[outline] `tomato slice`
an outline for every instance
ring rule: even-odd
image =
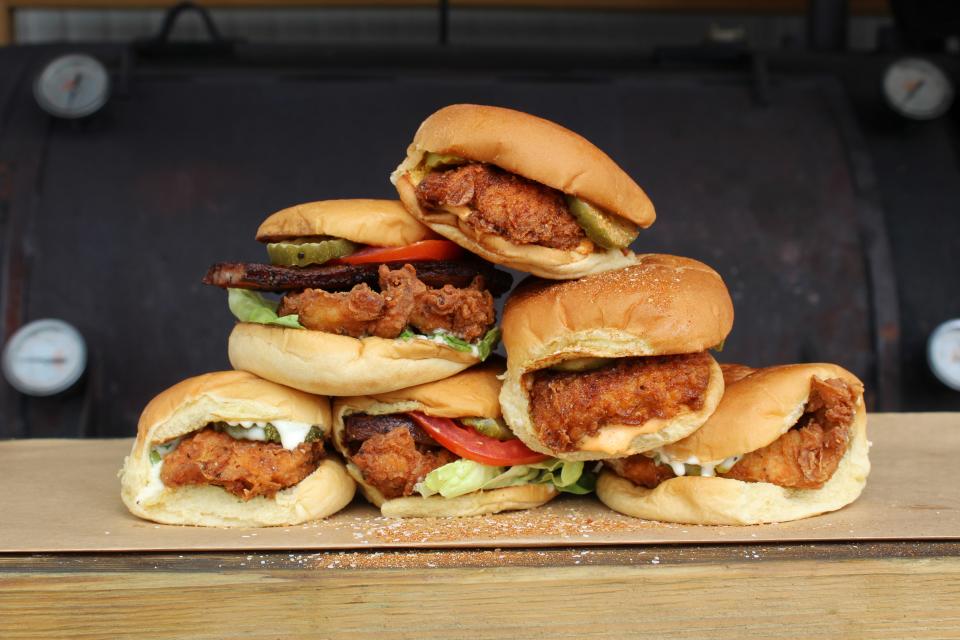
[[[428,416],[419,412],[411,412],[407,414],[441,445],[459,456],[484,464],[496,466],[507,466],[536,463],[548,459],[549,456],[531,450],[518,438],[502,441],[481,434],[470,428],[462,427],[450,419]]]
[[[394,261],[448,260],[462,256],[463,250],[460,246],[449,240],[424,240],[400,247],[365,247],[348,256],[331,261],[327,264],[347,264],[354,265]]]

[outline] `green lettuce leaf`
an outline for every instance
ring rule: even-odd
[[[277,325],[290,328],[304,328],[299,322],[297,313],[280,317],[276,313],[279,303],[265,298],[257,292],[243,289],[228,288],[228,304],[231,311],[238,320],[246,322]]]
[[[444,497],[454,497],[482,490],[488,490],[528,484],[553,484],[559,491],[578,494],[590,493],[595,485],[595,476],[589,472],[585,472],[583,461],[570,462],[552,459],[540,463],[502,467],[486,465],[462,458],[456,461],[442,466],[427,474],[423,481],[415,485],[415,490],[425,497],[438,494]]]
[[[458,351],[473,353],[482,361],[488,358],[490,354],[496,347],[500,340],[501,332],[499,327],[491,328],[479,341],[471,343],[444,331],[438,330],[429,335],[423,335],[415,332],[408,326],[398,337],[398,339],[408,340],[416,338],[433,340],[440,339],[448,346]]]

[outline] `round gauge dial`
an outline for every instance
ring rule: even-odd
[[[110,82],[109,75],[103,64],[94,57],[84,54],[69,54],[57,58],[48,63],[36,78],[34,84],[34,95],[41,108],[51,115],[63,118],[80,118],[93,114],[105,104],[109,96]]]
[[[74,327],[63,321],[55,319],[45,319],[32,322],[20,328],[10,339],[4,349],[2,362],[4,375],[9,383],[23,393],[35,396],[48,396],[67,390],[79,379],[85,369],[87,356],[86,346],[82,336]]]
[[[960,391],[960,319],[956,319],[941,324],[931,335],[928,342],[928,363],[935,376],[948,387]]]
[[[893,63],[887,68],[883,80],[883,90],[886,99],[891,108],[904,117],[917,120],[928,120],[936,118],[944,114],[952,104],[954,92],[951,81],[941,69],[927,60],[919,58],[903,58]]]

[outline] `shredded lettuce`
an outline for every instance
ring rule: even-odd
[[[244,289],[228,288],[228,304],[231,311],[237,319],[243,322],[278,325],[283,327],[303,329],[296,314],[281,316],[276,314],[279,303],[265,298],[257,292]]]
[[[414,488],[424,497],[438,494],[444,497],[454,497],[482,490],[488,490],[528,484],[553,484],[559,491],[578,494],[586,494],[593,490],[595,483],[595,475],[584,470],[584,463],[580,461],[571,462],[552,459],[540,463],[502,467],[486,465],[462,458],[456,461],[442,466],[432,471]]]
[[[472,353],[482,361],[486,360],[499,342],[501,335],[500,327],[491,328],[479,341],[471,343],[442,330],[437,330],[428,335],[418,334],[408,327],[398,336],[399,339],[408,340],[416,338],[442,342],[448,346],[458,351]]]

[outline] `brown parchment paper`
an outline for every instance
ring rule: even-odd
[[[798,522],[744,527],[696,526],[657,523],[630,518],[611,512],[591,496],[564,496],[536,510],[457,519],[388,519],[358,498],[345,510],[325,520],[292,527],[251,529],[223,529],[159,525],[130,516],[120,500],[117,474],[133,440],[29,440],[0,442],[0,470],[4,485],[0,495],[0,552],[55,552],[263,550],[581,546],[689,543],[754,543],[847,540],[895,540],[960,539],[960,483],[953,476],[953,464],[960,449],[960,413],[921,414],[872,414],[868,426],[873,467],[865,492],[855,504],[836,512]]]

